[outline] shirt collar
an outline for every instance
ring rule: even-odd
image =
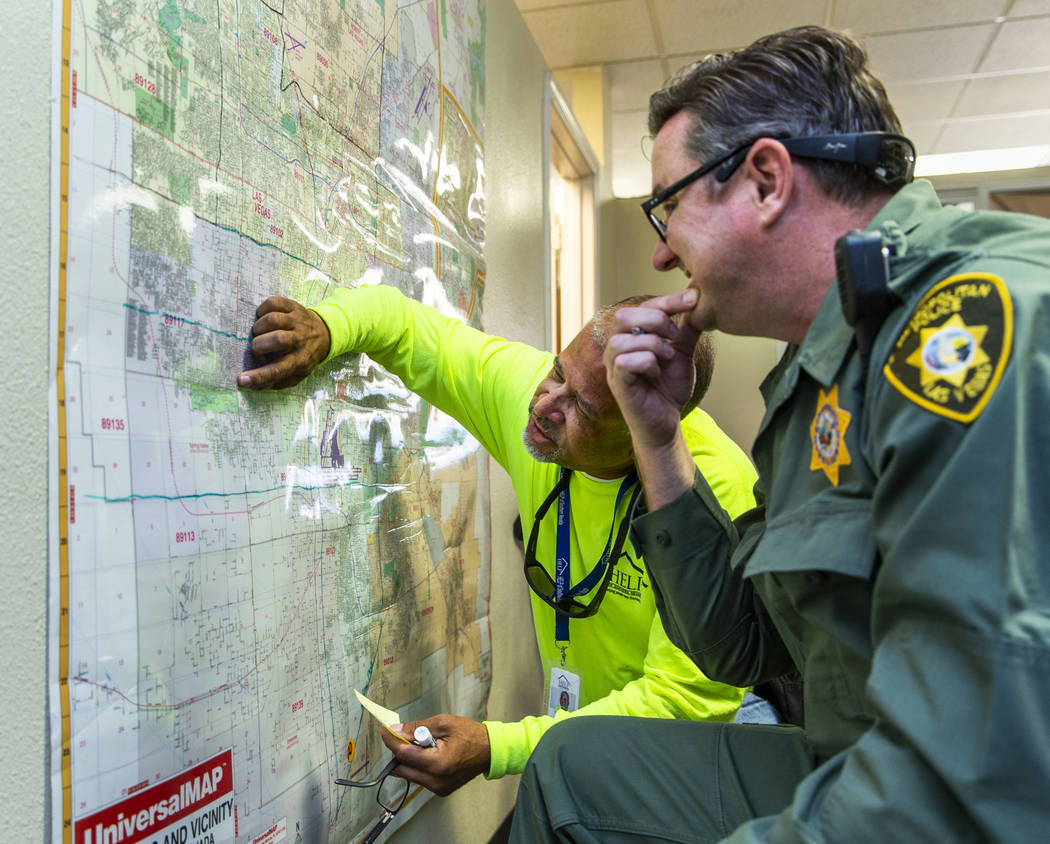
[[[831,283],[816,316],[811,324],[795,358],[795,364],[824,386],[828,387],[838,372],[847,353],[854,335],[852,327],[846,323],[841,310],[841,303],[837,283]]]
[[[854,333],[843,317],[838,286],[836,282],[831,284],[795,358],[795,363],[825,387],[829,387],[837,374],[849,349]],[[885,243],[891,243],[896,247],[898,256],[902,257],[908,245],[905,236],[914,233],[920,222],[941,207],[931,184],[925,180],[920,180],[899,190],[879,212],[868,226],[868,231],[882,230]],[[913,239],[911,248],[918,244]]]
[[[868,226],[869,230],[879,229],[885,232],[895,226],[904,235],[911,235],[922,221],[941,208],[941,204],[930,182],[926,180],[919,180],[901,189],[893,197],[879,212]]]
[[[581,470],[575,473],[585,478],[590,481],[600,484],[616,484],[621,483],[626,476],[630,474],[630,470],[619,477],[611,478],[602,478],[592,475]]]

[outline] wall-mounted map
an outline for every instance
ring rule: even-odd
[[[254,394],[236,390],[235,377],[246,365],[255,307],[272,293],[316,303],[335,285],[390,284],[479,326],[484,275],[484,170],[482,154],[484,0],[68,0],[60,7],[62,44],[56,45],[61,143],[56,152],[56,231],[55,534],[51,589],[54,838],[86,844],[180,841],[348,841],[373,825],[380,811],[370,790],[342,789],[333,779],[374,775],[389,756],[351,692],[356,688],[408,719],[446,711],[483,718],[491,671],[488,635],[489,551],[486,460],[471,437],[363,355],[334,361],[291,390]],[[424,802],[415,792],[399,820]]]

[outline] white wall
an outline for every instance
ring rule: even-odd
[[[4,741],[0,799],[4,817],[2,837],[8,841],[44,841],[47,692],[47,386],[51,377],[48,368],[48,211],[48,85],[50,78],[50,8],[48,3],[18,3],[7,7],[2,28],[9,47],[2,52],[3,79],[0,106],[7,137],[7,154],[4,166],[3,207],[0,216],[6,246],[3,267],[4,326],[0,333],[0,356],[4,360],[3,400],[0,404],[0,470],[0,532],[5,550],[0,559],[3,586],[0,598],[0,636],[3,642],[4,670],[0,675],[0,712]]]
[[[0,357],[3,361],[3,398],[0,403],[0,532],[5,550],[0,559],[3,586],[0,601],[0,639],[3,643],[4,670],[0,674],[0,721],[3,725],[3,767],[0,785],[4,841],[45,841],[46,727],[47,430],[49,284],[48,265],[48,154],[51,9],[48,3],[7,4],[2,29],[8,44],[1,60],[4,80],[0,102],[9,150],[4,165],[3,203],[0,218],[6,246],[3,267],[3,326],[0,330]]]

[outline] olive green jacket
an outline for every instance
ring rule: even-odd
[[[701,478],[676,502],[635,520],[632,535],[652,574],[659,611],[669,635],[711,678],[744,687],[798,667],[805,680],[806,732],[821,764],[798,787],[793,805],[776,817],[758,819],[738,829],[731,840],[886,841],[1046,840],[1050,818],[1050,222],[1027,216],[942,209],[929,183],[919,182],[900,191],[871,223],[898,250],[889,267],[894,305],[877,336],[866,374],[833,284],[801,346],[790,348],[762,386],[767,409],[752,452],[759,470],[759,508],[731,523]]]

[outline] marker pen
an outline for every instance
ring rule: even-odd
[[[420,746],[425,747],[437,747],[436,743],[429,729],[425,726],[421,725],[415,729],[414,734],[415,743]]]

